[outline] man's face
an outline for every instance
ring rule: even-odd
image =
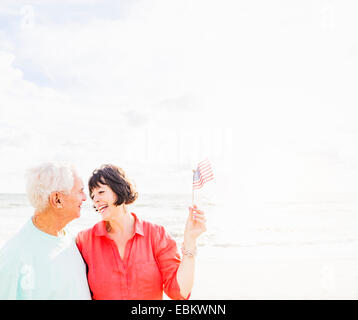
[[[69,217],[68,218],[72,220],[80,217],[80,213],[82,202],[86,200],[86,196],[84,192],[84,186],[82,180],[75,173],[74,175],[74,183],[73,187],[68,195],[64,195],[64,206],[63,204],[64,214]]]

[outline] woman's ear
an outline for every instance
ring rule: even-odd
[[[60,193],[58,192],[52,192],[49,197],[49,202],[51,207],[58,209],[61,209],[63,206],[63,200]]]

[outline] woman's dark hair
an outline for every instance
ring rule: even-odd
[[[119,206],[124,203],[129,204],[133,203],[137,198],[138,194],[133,183],[129,180],[124,171],[124,170],[119,167],[110,164],[106,164],[93,171],[92,175],[89,180],[88,184],[89,188],[89,193],[92,199],[92,193],[93,189],[97,188],[101,184],[109,186],[116,195],[117,199],[114,205]]]

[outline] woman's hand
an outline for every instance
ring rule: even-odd
[[[196,240],[202,233],[206,231],[206,220],[204,212],[198,209],[196,205],[193,205],[193,207],[189,207],[189,215],[187,220],[184,233],[184,249],[192,254],[188,255],[183,252],[183,258],[178,269],[177,274],[177,279],[182,297],[187,298],[191,291],[193,286],[194,278],[194,274],[195,258],[194,260],[196,249]]]
[[[186,248],[190,247],[195,246],[196,239],[203,233],[206,231],[206,220],[205,213],[202,211],[198,209],[196,205],[193,205],[193,207],[189,207],[189,215],[187,220],[186,223],[184,234],[184,245]]]

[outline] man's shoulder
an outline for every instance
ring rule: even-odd
[[[29,237],[28,226],[29,222],[26,222],[13,236],[6,241],[0,249],[0,264],[9,263],[13,263],[29,251],[30,242],[29,241]]]
[[[4,250],[6,250],[11,247],[15,245],[19,245],[21,244],[22,246],[26,244],[27,242],[28,241],[24,241],[29,237],[29,223],[32,221],[28,220],[30,221],[26,221],[15,233],[8,239],[6,241],[0,249],[1,253]]]

